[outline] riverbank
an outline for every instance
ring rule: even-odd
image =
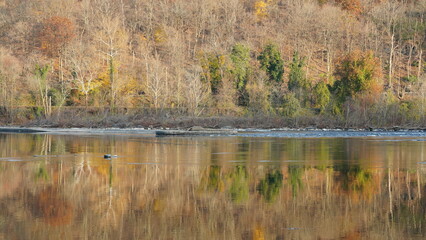
[[[68,115],[54,116],[47,118],[40,118],[31,120],[0,122],[0,126],[10,127],[43,128],[61,128],[65,129],[76,128],[99,129],[164,129],[185,130],[195,126],[212,129],[285,129],[308,130],[336,129],[349,130],[384,131],[415,130],[426,130],[426,124],[419,122],[407,122],[393,121],[380,123],[369,121],[362,121],[354,119],[344,120],[336,117],[324,116],[295,117],[289,118],[274,116],[267,116],[259,115],[247,117],[220,116],[204,117],[178,116],[166,114],[104,114],[90,115],[66,114]]]
[[[121,135],[148,137],[181,136],[227,136],[250,137],[267,137],[290,138],[337,138],[366,137],[387,137],[426,138],[426,129],[356,129],[352,128],[348,129],[329,129],[307,128],[291,128],[260,129],[250,128],[243,129],[229,128],[221,128],[213,129],[196,126],[188,129],[178,129],[160,128],[156,129],[146,128],[57,128],[35,127],[0,127],[0,133],[21,133],[42,134],[65,135],[100,135],[102,136]]]

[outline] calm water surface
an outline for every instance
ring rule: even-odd
[[[163,138],[132,136],[72,136],[33,134],[0,134],[0,239],[424,239],[426,235],[426,136],[421,134],[403,136],[334,138],[293,138],[244,136],[234,137],[183,137]],[[107,152],[119,156],[110,160],[102,158]]]

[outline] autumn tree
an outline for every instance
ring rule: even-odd
[[[257,19],[258,22],[260,22],[268,16],[268,10],[267,8],[270,1],[271,0],[259,0],[254,3],[254,5],[255,15]]]
[[[210,83],[210,86],[211,92],[214,96],[215,95],[219,94],[219,91],[222,86],[222,83],[226,69],[225,65],[226,59],[225,55],[217,54],[213,53],[209,53],[202,56],[201,60],[201,64],[203,71],[203,79],[206,81]]]
[[[38,35],[39,48],[43,54],[53,60],[51,64],[52,76],[51,88],[49,90],[50,99],[49,101],[45,99],[49,104],[44,104],[47,115],[51,114],[49,109],[52,104],[62,106],[65,102],[70,92],[71,78],[66,78],[66,69],[64,65],[66,65],[63,58],[63,54],[67,45],[75,38],[75,25],[69,18],[60,16],[54,16],[44,20],[41,25],[41,29]]]
[[[43,21],[41,28],[41,30],[38,35],[39,47],[41,51],[49,57],[53,57],[58,56],[63,49],[75,36],[75,27],[73,22],[69,19],[65,17],[58,16],[54,16]]]
[[[362,13],[362,5],[360,1],[361,0],[335,0],[336,4],[337,4],[343,9],[355,15],[358,15]]]
[[[379,59],[375,57],[372,52],[367,52],[355,51],[348,54],[341,59],[338,64],[335,72],[336,80],[333,87],[335,93],[341,103],[342,103],[348,98],[352,98],[359,93],[379,93],[383,85],[382,78],[381,67]]]

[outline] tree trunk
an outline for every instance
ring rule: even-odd
[[[388,83],[390,88],[392,88],[393,67],[393,63],[394,47],[394,33],[392,33],[391,40],[391,44],[389,60],[389,70],[388,75],[389,81]]]
[[[111,93],[110,94],[110,108],[113,109],[115,108],[115,95],[114,72],[114,67],[113,58],[112,55],[109,59],[109,71],[110,89]]]
[[[422,49],[420,49],[419,56],[418,64],[417,79],[420,79],[420,77],[422,70],[422,53],[423,53]]]

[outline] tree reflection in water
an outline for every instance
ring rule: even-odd
[[[230,175],[230,186],[229,191],[231,199],[236,203],[243,203],[247,201],[249,197],[249,189],[248,174],[245,166],[236,166]]]
[[[62,225],[66,225],[72,222],[73,214],[73,208],[71,203],[65,199],[65,197],[59,193],[60,189],[53,186],[49,186],[36,195],[34,200],[34,204],[32,209],[35,216],[41,218],[46,223],[53,226]]]
[[[300,166],[289,165],[288,168],[289,180],[291,187],[293,196],[295,197],[300,189],[303,188],[302,176],[304,168]]]
[[[197,239],[391,239],[422,238],[426,236],[426,168],[416,162],[425,161],[426,141],[371,141],[367,139],[300,139],[214,138],[145,138],[118,136],[101,137],[44,136],[0,134],[0,181],[0,239]],[[121,157],[108,161],[103,159],[103,153],[113,151]],[[42,157],[32,157],[41,153],[48,156]],[[9,159],[17,159],[23,161],[6,161]]]
[[[279,193],[282,186],[283,176],[280,170],[276,169],[275,170],[271,170],[267,172],[265,178],[260,180],[260,181],[257,187],[258,192],[262,195],[267,202],[271,202],[275,200],[276,197]]]

